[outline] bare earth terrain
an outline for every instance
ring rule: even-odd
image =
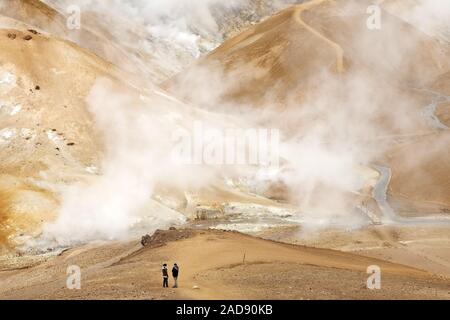
[[[378,31],[366,29],[367,8],[373,1],[340,0],[282,1],[250,0],[242,7],[222,7],[219,0],[210,11],[208,29],[197,16],[182,19],[181,43],[148,32],[159,19],[144,22],[116,16],[116,25],[95,8],[82,13],[87,22],[74,33],[66,28],[65,1],[14,0],[0,1],[0,299],[450,299],[450,46],[445,32],[417,27],[412,9],[420,0],[382,0],[383,28]],[[268,173],[254,165],[173,167],[169,163],[170,143],[176,129],[193,133],[196,120],[215,128],[279,128],[287,152],[280,160],[280,168]],[[179,288],[162,289],[161,264],[180,264]],[[81,290],[67,289],[68,266],[81,267]],[[367,289],[368,266],[381,267],[381,290]],[[143,247],[138,237],[148,233],[152,240]]]
[[[0,272],[1,289],[0,294],[5,299],[214,299],[402,299],[448,299],[450,294],[450,280],[416,269],[375,259],[343,252],[285,244],[264,240],[233,232],[215,231],[195,231],[187,229],[157,232],[148,246],[144,247],[136,241],[124,243],[92,244],[69,250],[55,258],[35,266]],[[178,289],[163,289],[160,273],[161,261],[177,262],[181,268]],[[379,265],[382,271],[382,290],[371,291],[366,288],[366,268],[371,265]],[[70,290],[66,288],[66,268],[70,265],[79,265],[82,271],[82,290]]]

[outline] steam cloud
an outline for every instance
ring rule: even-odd
[[[145,75],[156,81],[162,81],[179,72],[195,59],[217,47],[224,39],[224,30],[220,27],[229,17],[236,18],[240,10],[248,6],[255,9],[257,0],[230,0],[226,1],[214,0],[161,0],[153,1],[131,0],[113,0],[109,1],[79,0],[75,2],[71,0],[46,0],[47,3],[57,8],[63,13],[69,5],[75,4],[80,6],[82,14],[82,27],[104,36],[124,49],[128,61],[113,61],[130,70],[130,64],[138,64],[141,69],[146,70]],[[270,13],[291,3],[298,2],[294,0],[271,0],[267,1]],[[78,42],[76,37],[71,39]]]
[[[266,124],[268,119],[275,118],[282,124],[285,119],[295,130],[285,130],[280,157],[288,163],[289,170],[276,172],[270,178],[271,182],[283,181],[306,217],[330,219],[337,216],[343,218],[349,226],[362,221],[349,216],[349,209],[358,205],[350,195],[358,195],[368,182],[360,169],[369,167],[383,157],[387,147],[382,143],[373,143],[397,132],[413,131],[417,124],[415,116],[411,116],[411,99],[395,85],[381,83],[380,78],[369,71],[351,71],[343,78],[336,77],[325,67],[314,76],[286,95],[286,112],[279,114],[275,98],[267,96],[261,106],[264,112],[250,108],[244,104],[230,104],[222,99],[236,79],[219,67],[208,66],[187,75],[173,90],[182,97],[221,116],[220,112],[231,110],[240,113],[240,123],[251,129]],[[171,137],[175,127],[195,118],[185,110],[180,109],[181,118],[175,123],[161,121],[161,111],[174,106],[167,100],[137,101],[126,94],[120,94],[108,81],[98,80],[88,99],[88,104],[99,128],[104,133],[107,149],[100,179],[91,186],[74,186],[65,193],[62,209],[56,222],[47,226],[46,234],[61,243],[101,239],[111,239],[127,237],[131,228],[139,222],[155,188],[159,183],[170,181],[172,186],[179,189],[206,186],[218,176],[222,175],[221,169],[196,168],[189,172],[170,164]],[[144,27],[147,33],[167,43],[176,44],[180,50],[196,58],[217,45],[222,39],[213,37],[205,44],[200,43],[201,36],[206,39],[217,32],[218,26],[210,7],[220,2],[215,0],[195,1],[110,1],[106,3],[86,0],[79,3],[95,11],[111,13],[111,17],[118,17]],[[390,51],[380,47],[371,47],[367,57],[380,64],[377,68],[384,71],[405,67],[408,57],[397,55],[416,47],[415,39],[401,42],[399,38],[408,39],[409,34],[398,33],[390,42]],[[183,215],[167,209],[170,215],[150,212],[155,227],[183,221]],[[303,85],[313,89],[304,102],[296,100],[297,90]],[[356,46],[366,50],[370,41],[362,31]],[[168,65],[180,63],[175,57],[164,57],[163,53],[158,59]],[[421,18],[429,15],[430,11],[422,9],[413,13]],[[127,41],[117,24],[117,41]],[[246,71],[255,75],[267,71],[258,67]],[[258,176],[249,174],[250,183],[260,183]],[[237,0],[226,3],[229,7],[237,6],[243,2]],[[64,1],[52,1],[61,6]],[[179,64],[171,70],[175,71],[183,64]],[[139,46],[153,46],[140,43]],[[217,124],[226,127],[227,123]]]

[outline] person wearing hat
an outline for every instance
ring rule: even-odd
[[[173,288],[177,288],[178,286],[177,281],[179,272],[179,268],[177,264],[178,263],[174,263],[174,265],[172,269],[172,275],[174,279],[174,284]]]
[[[168,270],[167,265],[165,262],[162,267],[163,282],[163,286],[164,288],[168,287]]]

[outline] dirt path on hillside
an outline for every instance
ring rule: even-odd
[[[303,21],[301,16],[303,12],[313,8],[320,5],[325,2],[330,0],[313,0],[306,3],[302,4],[296,6],[294,13],[294,17],[297,22],[303,27],[310,32],[319,38],[324,41],[333,48],[336,53],[336,69],[339,74],[345,71],[344,64],[344,51],[342,47],[337,43],[326,37],[316,30]]]
[[[450,225],[450,218],[446,217],[436,216],[412,217],[402,217],[392,208],[387,199],[387,194],[392,175],[391,168],[380,166],[375,166],[375,169],[380,173],[380,177],[373,191],[373,197],[379,207],[382,214],[381,220],[383,224],[414,225],[414,226],[425,225]]]

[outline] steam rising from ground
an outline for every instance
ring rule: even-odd
[[[414,131],[415,122],[405,114],[411,113],[408,98],[396,88],[383,84],[368,72],[350,72],[344,77],[337,77],[324,66],[307,84],[314,89],[306,100],[299,102],[296,98],[297,91],[286,93],[286,111],[279,116],[274,97],[265,97],[264,111],[252,109],[245,105],[224,103],[221,96],[237,79],[225,74],[223,69],[211,69],[206,68],[190,75],[196,82],[184,81],[178,89],[188,95],[188,99],[215,112],[228,110],[241,111],[240,120],[251,129],[268,123],[268,118],[278,119],[283,125],[284,134],[280,156],[288,164],[268,178],[271,182],[282,181],[305,216],[328,220],[335,216],[349,218],[349,211],[359,204],[352,196],[358,195],[368,182],[360,169],[369,167],[385,153],[385,145],[373,141],[396,132]],[[73,186],[65,193],[62,209],[56,222],[47,226],[45,233],[60,243],[128,237],[131,228],[144,217],[152,218],[152,226],[157,227],[183,221],[182,215],[170,210],[164,213],[145,210],[156,185],[169,181],[174,189],[208,186],[211,181],[222,173],[222,168],[180,168],[173,165],[170,159],[173,131],[193,118],[180,108],[181,117],[176,122],[163,120],[161,113],[168,108],[176,108],[167,100],[138,101],[125,93],[119,93],[110,82],[100,80],[93,88],[87,102],[98,127],[104,134],[106,149],[101,177],[91,185]],[[112,1],[107,3],[86,1],[80,3],[102,10],[111,10],[113,16],[120,12],[127,18],[134,17],[154,36],[170,43],[178,43],[195,57],[214,46],[216,39],[204,47],[199,42],[199,36],[192,32],[201,20],[201,30],[217,30],[217,24],[209,9],[217,0],[197,1],[175,1]],[[394,64],[404,62],[394,57],[383,56],[384,60]],[[265,73],[264,67],[247,70],[252,74]],[[361,221],[350,217],[346,223],[352,225]],[[282,119],[288,119],[293,127],[288,128]],[[393,48],[399,45],[397,39],[391,39]],[[237,6],[239,1],[229,1],[228,6]],[[386,122],[379,121],[382,116],[387,116]],[[258,178],[249,174],[250,180]],[[359,39],[363,45],[366,39]],[[404,48],[396,48],[402,52]]]
[[[110,81],[101,78],[94,86],[87,101],[90,110],[94,117],[96,124],[102,131],[105,141],[106,148],[105,160],[102,166],[102,177],[90,185],[78,185],[70,187],[64,195],[64,202],[57,221],[47,227],[46,232],[52,235],[60,243],[66,243],[71,241],[122,238],[127,236],[131,227],[139,221],[141,212],[149,201],[158,175],[164,170],[164,165],[167,161],[167,139],[170,133],[163,123],[154,120],[155,114],[142,103],[136,101],[124,94],[117,93]],[[161,225],[181,219],[178,214],[169,215],[152,212],[153,217],[157,218],[153,225]]]
[[[450,40],[450,19],[448,18],[450,13],[450,1],[415,0],[411,0],[406,2],[407,7],[398,12],[399,15],[403,17],[407,21],[428,34],[435,36],[447,42]],[[395,1],[392,9],[390,8],[394,13],[398,13],[395,9]]]
[[[150,232],[158,228],[167,227],[184,222],[186,218],[180,213],[158,204],[151,198],[158,183],[169,183],[174,188],[184,189],[205,186],[214,178],[215,171],[203,166],[185,168],[172,161],[173,143],[172,139],[175,128],[182,126],[182,121],[188,122],[189,115],[182,115],[172,112],[173,101],[154,95],[150,98],[138,95],[135,91],[126,90],[107,79],[98,79],[87,98],[87,105],[94,118],[96,127],[103,138],[106,149],[101,167],[101,176],[91,181],[69,186],[63,194],[63,204],[56,221],[47,225],[44,230],[44,240],[64,245],[95,240],[125,239],[135,231]]]
[[[70,5],[76,5],[80,7],[82,16],[81,27],[105,35],[114,43],[119,43],[128,53],[128,61],[118,62],[124,69],[130,68],[129,63],[140,65],[140,71],[146,70],[145,75],[150,77],[153,81],[160,82],[179,72],[195,59],[217,47],[224,41],[225,34],[228,30],[222,29],[228,20],[234,19],[234,24],[238,25],[241,23],[239,15],[244,8],[251,13],[242,19],[254,22],[259,20],[255,10],[259,7],[259,0],[154,0],[150,1],[140,0],[115,0],[107,1],[85,0],[45,0],[48,4],[57,8],[64,14]],[[268,8],[264,10],[265,14],[269,14],[297,0],[271,0],[265,2]],[[72,40],[78,40],[73,35]]]

